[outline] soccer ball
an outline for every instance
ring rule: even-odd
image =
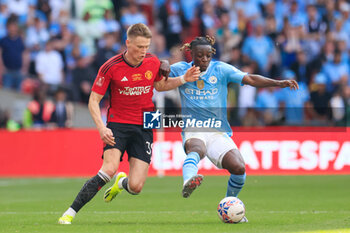
[[[225,223],[237,223],[242,220],[242,219],[245,215],[245,208],[244,204],[241,200],[236,197],[235,197],[229,196],[231,197],[226,197],[220,201],[220,202],[217,209],[219,218]]]

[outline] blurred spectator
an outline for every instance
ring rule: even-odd
[[[243,54],[247,56],[258,64],[260,70],[262,74],[266,74],[269,70],[272,64],[271,56],[274,51],[274,46],[272,40],[268,37],[264,35],[264,21],[260,20],[256,20],[254,24],[254,34],[245,39],[242,50]]]
[[[1,62],[3,65],[3,70],[2,83],[5,88],[11,88],[15,89],[20,90],[21,84],[24,78],[23,74],[27,73],[28,63],[28,59],[22,37],[20,35],[18,24],[18,22],[15,17],[10,17],[7,21],[7,36],[0,40],[0,46],[2,55],[1,58]]]
[[[65,1],[59,0],[49,0],[48,3],[49,7],[51,10],[51,14],[49,20],[50,22],[55,21],[55,22],[59,21],[61,16],[62,16],[62,11],[64,11],[64,7]]]
[[[326,90],[327,79],[325,75],[321,73],[319,73],[315,75],[314,82],[316,85],[316,90],[310,93],[311,107],[312,113],[311,118],[315,124],[328,124],[328,120],[330,119],[330,105],[329,103],[331,98],[331,94],[328,92]]]
[[[6,27],[6,23],[8,16],[9,18],[10,13],[9,13],[7,4],[0,2],[0,39],[6,36],[7,32]]]
[[[51,20],[52,9],[51,8],[49,2],[51,0],[37,0],[37,9],[42,12],[45,16],[47,20]]]
[[[289,27],[286,33],[286,40],[282,43],[281,47],[282,59],[282,66],[284,67],[288,67],[296,61],[296,55],[298,51],[302,50],[302,43],[298,28],[296,27]]]
[[[0,109],[0,129],[3,129],[7,127],[7,123],[9,119],[9,112],[4,110]]]
[[[149,49],[149,52],[154,54],[160,59],[168,59],[170,55],[169,56],[169,51],[167,48],[167,44],[166,39],[164,35],[159,33],[158,32],[155,27],[151,27],[150,29],[152,32],[152,42]]]
[[[77,58],[88,58],[89,56],[89,50],[87,46],[85,44],[81,43],[81,38],[79,35],[75,34],[73,34],[71,38],[71,42],[65,46],[64,52],[66,60],[66,64],[69,70],[71,70],[75,68],[76,66],[76,62]]]
[[[73,97],[75,101],[78,101],[84,103],[88,103],[90,93],[92,85],[96,76],[96,72],[90,64],[88,60],[82,57],[77,57],[76,60],[76,65],[72,72]]]
[[[327,91],[331,93],[332,93],[336,92],[339,88],[339,87],[347,85],[349,76],[349,72],[350,72],[348,63],[345,63],[347,62],[341,60],[342,56],[341,52],[340,51],[336,51],[334,55],[334,59],[333,61],[329,61],[324,64],[322,72],[323,72],[328,80]]]
[[[276,125],[280,120],[279,106],[278,101],[277,92],[276,88],[272,87],[267,87],[269,88],[264,88],[259,91],[257,95],[255,106],[256,109],[260,119],[262,120],[262,124],[265,125]]]
[[[17,22],[23,25],[27,16],[28,11],[29,7],[29,1],[27,0],[7,0],[8,10],[9,8],[9,13],[18,16],[19,21]]]
[[[46,92],[45,88],[39,88],[34,91],[33,96],[33,100],[28,103],[27,110],[25,113],[24,118],[23,124],[25,128],[42,128],[46,126],[49,122],[51,118],[52,114],[54,110],[54,104],[50,101],[46,99]]]
[[[181,8],[183,10],[185,19],[188,22],[192,22],[195,20],[195,16],[196,18],[198,12],[197,11],[198,7],[201,2],[201,0],[190,0],[192,1],[186,0],[180,0]]]
[[[203,10],[203,11],[200,17],[201,17],[203,30],[204,31],[211,28],[217,28],[220,24],[220,22],[218,16],[217,16],[213,7],[209,1],[203,1],[203,6],[202,4]]]
[[[269,20],[272,21],[273,21],[275,25],[276,30],[279,32],[282,30],[283,26],[283,12],[279,10],[276,6],[276,1],[269,1],[264,5],[265,13],[265,17],[266,19],[273,18]],[[269,24],[268,21],[267,24]],[[267,25],[268,27],[270,26],[268,25]]]
[[[343,97],[345,89],[346,88],[341,88],[334,94],[330,100],[330,106],[332,113],[332,119],[336,126],[337,125],[345,126],[344,122],[346,114],[346,105],[345,101]]]
[[[97,54],[96,53],[94,64],[95,62],[96,71],[100,67],[109,59],[117,54],[121,48],[120,43],[117,43],[116,38],[114,33],[106,33],[103,38],[103,42],[100,43],[101,48],[100,46],[98,49]]]
[[[327,27],[327,31],[328,30],[334,26],[334,19],[339,16],[339,11],[338,13],[335,9],[335,1],[333,0],[329,1],[329,0],[328,1],[324,1],[325,7],[325,13],[323,14],[322,21],[326,23]]]
[[[61,54],[55,50],[54,45],[55,40],[49,40],[46,45],[45,50],[41,50],[38,54],[35,61],[35,65],[36,71],[41,82],[47,86],[50,94],[54,93],[58,88],[59,86],[64,84],[63,62]]]
[[[309,35],[314,37],[319,36],[320,33],[324,33],[326,30],[326,24],[321,20],[321,16],[318,13],[316,6],[311,4],[307,6],[307,25],[306,30],[309,34]]]
[[[308,88],[305,82],[302,81],[298,82],[299,86],[298,92],[288,88],[284,88],[279,90],[277,94],[277,97],[283,112],[284,118],[287,125],[303,125],[306,118],[305,111],[308,106],[308,102],[310,99]],[[290,70],[284,70],[282,77],[285,79],[292,79],[296,80],[296,76],[294,72]]]
[[[120,33],[121,28],[119,23],[115,18],[113,13],[112,10],[105,10],[105,12],[102,19],[101,20],[100,27],[101,25],[101,32],[102,34],[109,33],[113,32],[117,34],[119,31]]]
[[[253,87],[249,85],[244,85],[239,87],[238,104],[238,111],[239,109],[238,115],[240,119],[244,119],[248,109],[256,107],[255,106],[255,100],[257,88]],[[252,65],[245,65],[247,66],[242,66],[241,70],[244,72],[250,73],[254,73],[254,66]]]
[[[35,18],[33,24],[29,25],[28,26],[26,33],[26,39],[25,43],[27,48],[31,49],[38,48],[44,48],[47,41],[49,40],[50,36],[46,26],[46,23],[38,18]]]
[[[50,124],[56,127],[63,128],[68,128],[72,127],[73,123],[73,107],[72,103],[68,102],[66,98],[66,93],[64,89],[63,88],[59,88],[55,94],[54,109],[50,119]]]
[[[228,61],[229,58],[231,53],[231,49],[237,46],[241,41],[242,37],[238,34],[238,29],[234,26],[237,26],[230,23],[230,16],[228,12],[221,12],[220,21],[221,27],[218,27],[217,32],[216,30],[217,43],[220,47],[220,51],[223,51],[222,55],[220,60],[227,61]]]
[[[85,0],[84,2],[83,15],[86,15],[86,13],[89,13],[90,16],[88,20],[94,21],[98,21],[102,19],[104,15],[106,10],[112,10],[113,8],[113,4],[111,0],[97,0],[99,1],[93,0]]]
[[[260,11],[257,1],[243,0],[237,0],[235,4],[235,9],[238,11],[243,12],[244,18],[245,18],[249,21],[253,21],[260,17]]]
[[[287,13],[290,24],[293,27],[305,25],[307,21],[307,17],[304,11],[300,10],[298,1],[294,0],[293,0],[290,2],[290,6],[288,14]]]
[[[180,8],[180,4],[178,0],[166,0],[162,6],[160,8],[159,13],[159,17],[161,21],[162,25],[162,30],[165,34],[166,43],[166,47],[169,51],[174,45],[181,43],[181,39],[180,36],[183,29],[182,24],[182,13]]]
[[[296,79],[298,82],[302,82],[307,85],[311,84],[310,83],[311,73],[311,69],[310,65],[307,62],[305,53],[303,50],[299,50],[297,53],[296,57],[296,61],[290,66],[291,70],[295,73],[296,77]]]
[[[92,56],[96,51],[95,40],[96,40],[102,36],[102,32],[100,27],[99,26],[99,22],[94,21],[90,21],[91,16],[89,12],[86,12],[82,20],[78,19],[75,23],[75,28],[76,32],[80,37],[82,39],[82,43],[88,48],[88,54]]]
[[[276,20],[273,16],[269,16],[267,17],[266,18],[266,35],[272,39],[275,43],[277,41],[279,33],[278,34]]]
[[[122,15],[120,21],[123,29],[123,33],[122,37],[124,41],[126,38],[126,34],[125,34],[128,27],[133,24],[139,23],[143,23],[147,25],[148,23],[147,19],[136,3],[132,2],[130,2],[128,7],[127,7]]]
[[[145,15],[147,19],[149,25],[152,26],[154,25],[154,9],[153,4],[154,6],[154,0],[135,0],[136,2],[140,7],[142,11]]]

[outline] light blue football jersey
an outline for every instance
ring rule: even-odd
[[[219,131],[226,132],[231,135],[232,131],[227,119],[227,87],[229,82],[242,83],[243,77],[247,74],[228,64],[220,61],[211,61],[206,71],[201,73],[199,80],[195,82],[189,82],[179,87],[182,109],[182,115],[190,118],[208,122],[213,125],[213,121],[222,121],[221,127],[216,127]],[[183,62],[179,62],[171,65],[170,77],[175,77],[184,75],[189,68],[193,65],[193,62],[189,63]]]

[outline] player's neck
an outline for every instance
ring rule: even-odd
[[[128,64],[132,66],[137,67],[142,61],[140,62],[132,58],[132,55],[131,57],[129,53],[127,50],[124,54],[124,58]]]

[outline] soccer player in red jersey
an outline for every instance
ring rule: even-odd
[[[199,68],[194,66],[187,71],[185,75],[166,80],[171,68],[165,63],[162,68],[158,58],[146,52],[150,45],[152,35],[148,27],[143,24],[134,24],[128,28],[126,44],[127,49],[124,53],[114,56],[101,66],[93,86],[88,105],[90,112],[104,143],[103,164],[97,175],[88,180],[81,189],[72,204],[59,220],[59,224],[71,224],[75,215],[106,183],[110,181],[118,169],[121,160],[126,150],[128,154],[129,168],[129,176],[122,172],[118,173],[115,183],[105,193],[104,198],[105,202],[109,202],[124,189],[131,194],[135,195],[141,192],[147,176],[152,151],[153,133],[151,129],[143,129],[143,112],[155,110],[152,100],[153,87],[159,92],[173,89],[187,82],[192,82],[198,80],[199,74]],[[107,118],[107,125],[103,124],[99,104],[108,88],[110,89],[110,105]]]

